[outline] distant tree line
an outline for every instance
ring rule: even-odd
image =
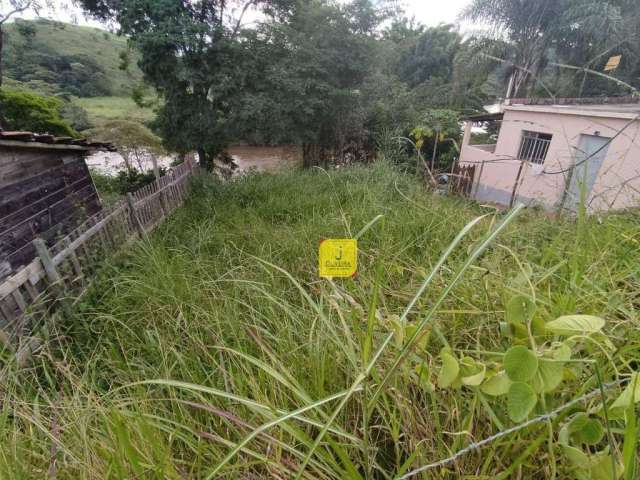
[[[465,110],[476,110],[488,96],[481,88],[486,77],[454,78],[455,56],[467,45],[452,25],[426,29],[401,17],[391,2],[353,1],[343,5],[323,0],[286,0],[252,1],[245,4],[219,0],[143,2],[135,0],[83,0],[84,7],[99,18],[117,22],[141,55],[140,66],[148,83],[157,89],[163,99],[155,126],[169,148],[181,152],[197,150],[203,166],[210,166],[214,157],[230,142],[242,139],[258,143],[297,143],[303,146],[305,165],[327,164],[338,157],[361,158],[371,151],[376,132],[393,126],[404,129],[417,124],[427,108],[450,107]],[[260,9],[263,18],[257,24],[244,26],[241,13],[250,7]]]
[[[178,151],[197,150],[203,165],[211,165],[213,157],[230,141],[240,139],[263,143],[295,142],[303,145],[305,165],[323,164],[343,155],[360,156],[371,150],[374,137],[389,128],[405,134],[413,127],[424,127],[422,133],[438,128],[429,124],[430,110],[474,111],[494,97],[538,94],[587,95],[621,94],[621,86],[590,74],[585,69],[567,69],[564,64],[600,70],[611,54],[622,53],[623,62],[615,74],[632,83],[638,80],[638,3],[631,0],[475,0],[464,13],[467,19],[485,23],[489,28],[483,35],[466,39],[450,24],[428,29],[409,20],[390,3],[354,0],[343,5],[323,0],[268,0],[237,3],[220,0],[165,0],[156,3],[133,0],[82,0],[86,9],[103,20],[115,20],[141,53],[140,66],[146,78],[164,98],[156,126],[169,147]],[[253,7],[261,9],[263,21],[244,28],[241,15],[229,15]],[[424,148],[436,147],[440,134],[420,138]],[[442,146],[441,155],[449,155],[458,138],[453,134],[452,142]]]
[[[152,2],[137,0],[81,0],[82,7],[101,20],[115,22],[137,53],[137,63],[148,83],[162,98],[154,127],[168,149],[182,153],[197,150],[202,166],[211,167],[213,160],[230,142],[245,141],[262,144],[302,144],[305,166],[366,159],[381,143],[398,143],[404,137],[406,148],[418,148],[436,166],[446,167],[456,155],[460,134],[456,120],[461,114],[480,111],[484,104],[506,96],[582,96],[630,94],[640,80],[640,1],[624,0],[473,0],[462,16],[485,27],[478,34],[463,36],[453,24],[427,28],[411,20],[390,1],[354,0],[342,4],[329,0],[161,0]],[[99,70],[87,59],[66,58],[48,59],[42,53],[35,63],[50,75],[56,75],[71,88],[83,89],[85,75]],[[606,62],[613,55],[622,55],[621,64],[608,74],[619,80],[615,83],[602,74]],[[251,9],[260,11],[259,20],[246,25],[245,14]],[[132,62],[127,53],[119,56],[123,65]],[[26,79],[34,72],[16,71]],[[139,102],[144,95],[134,89]],[[31,33],[21,32],[27,41]],[[93,88],[101,82],[89,82]]]

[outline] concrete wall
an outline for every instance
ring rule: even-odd
[[[499,203],[507,206],[522,162],[523,166],[516,192],[516,199],[527,203],[539,203],[549,208],[556,208],[561,205],[571,172],[552,174],[570,168],[574,163],[581,134],[598,135],[611,138],[631,121],[626,118],[612,118],[545,112],[533,112],[516,108],[506,109],[495,151],[491,153],[464,143],[461,153],[461,163],[480,163],[480,172],[476,177],[477,184],[475,197],[480,201]],[[636,121],[612,141],[593,189],[587,200],[590,211],[621,208],[640,205],[640,147],[636,139],[640,142],[640,122]],[[553,135],[544,166],[516,160],[523,130],[529,130]]]

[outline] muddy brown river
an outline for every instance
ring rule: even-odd
[[[283,146],[279,147],[261,146],[231,146],[227,151],[234,159],[238,165],[241,172],[245,172],[253,170],[262,171],[276,171],[282,169],[294,168],[300,165],[302,161],[302,151],[300,147],[296,146]]]
[[[235,174],[252,171],[276,171],[283,169],[295,168],[302,163],[302,149],[298,146],[282,146],[278,147],[262,146],[231,146],[228,151],[240,168]],[[87,163],[89,167],[103,174],[114,175],[125,168],[125,161],[118,152],[97,152],[87,158]],[[143,155],[141,159],[131,160],[132,165],[145,171],[154,168],[149,155]],[[158,158],[159,167],[169,168],[175,156],[163,156]]]

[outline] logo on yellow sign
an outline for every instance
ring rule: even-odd
[[[611,56],[604,68],[604,72],[609,72],[617,69],[622,59],[622,55],[619,55],[615,56]]]
[[[332,278],[336,277],[343,278],[352,277],[356,275],[357,271],[357,240],[353,239],[329,239],[321,242],[319,250],[319,267],[320,277],[325,278]]]

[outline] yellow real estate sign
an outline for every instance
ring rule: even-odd
[[[357,240],[353,239],[329,239],[321,242],[319,250],[319,273],[321,278],[331,278],[338,277],[343,278],[356,276],[357,270],[357,255],[358,253]]]
[[[604,68],[604,71],[607,72],[615,70],[619,65],[622,59],[622,55],[619,55],[615,56],[611,56]]]

